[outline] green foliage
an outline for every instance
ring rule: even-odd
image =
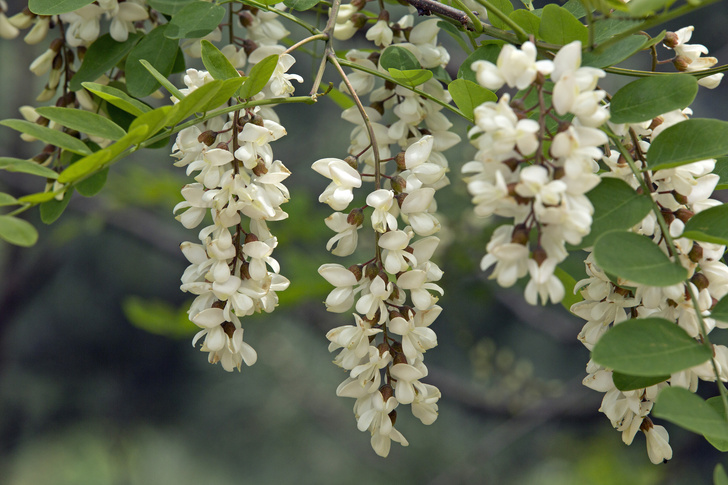
[[[380,65],[385,69],[394,68],[400,70],[414,70],[421,69],[421,66],[414,55],[408,50],[403,47],[393,45],[389,45],[381,54],[379,61]]]
[[[224,80],[241,76],[235,68],[219,49],[210,42],[203,39],[201,42],[201,55],[203,63],[205,67],[213,78],[217,80]]]
[[[184,96],[170,81],[152,66],[149,62],[144,59],[142,59],[139,61],[142,65],[167,91],[178,99],[182,99]]]
[[[630,319],[618,324],[609,330],[600,338],[592,351],[592,359],[599,364],[624,374],[646,377],[662,377],[703,363],[711,358],[712,352],[703,345],[697,342],[675,323],[661,318]]]
[[[415,87],[424,83],[433,77],[433,74],[430,70],[424,69],[401,70],[391,67],[388,70],[391,76],[400,83]]]
[[[104,187],[108,178],[109,168],[107,167],[98,171],[89,177],[81,181],[74,186],[78,193],[85,197],[91,197],[97,195]]]
[[[33,245],[37,242],[38,236],[37,231],[33,225],[26,221],[9,215],[0,215],[0,239],[4,240],[9,243],[20,246],[28,247]]]
[[[93,2],[93,0],[28,0],[28,7],[30,11],[38,15],[56,15],[71,12]]]
[[[685,120],[667,128],[654,139],[646,156],[648,167],[652,170],[671,168],[706,159],[719,157],[728,154],[728,122],[712,119],[697,119]]]
[[[668,387],[661,390],[652,411],[653,416],[669,421],[690,431],[715,439],[728,440],[728,422],[725,415],[721,415],[700,397],[687,389],[679,387]]]
[[[181,10],[186,6],[192,3],[200,1],[198,0],[147,0],[147,3],[153,8],[163,14],[168,15],[174,15]]]
[[[728,476],[722,464],[717,464],[714,470],[713,479],[713,485],[728,485]]]
[[[130,296],[123,301],[122,308],[126,317],[134,326],[151,333],[172,338],[188,338],[199,330],[189,319],[186,309],[187,305],[177,308],[164,301],[144,299],[136,296]]]
[[[240,78],[230,79],[224,81],[216,80],[206,84],[191,92],[183,99],[174,105],[167,115],[166,120],[166,126],[173,126],[195,113],[200,112],[204,112],[218,107],[225,102],[239,89],[245,78],[239,77]]]
[[[613,372],[613,382],[616,388],[622,391],[627,391],[641,389],[663,382],[670,378],[670,375],[654,376],[634,376],[617,372]]]
[[[588,34],[587,27],[578,20],[574,15],[564,8],[554,4],[549,4],[544,7],[539,28],[539,37],[548,42],[559,45],[564,45],[576,40],[581,41],[582,45],[586,45],[588,41]]]
[[[594,211],[590,233],[582,239],[580,247],[590,247],[595,243],[598,237],[607,232],[615,230],[626,230],[638,223],[648,214],[652,206],[650,197],[638,193],[623,180],[616,178],[603,178],[598,185],[586,194],[593,206]]]
[[[509,18],[522,28],[525,32],[531,35],[537,36],[539,33],[541,19],[532,12],[524,9],[513,10],[509,15]]]
[[[719,300],[711,310],[710,317],[723,322],[728,322],[728,294]]]
[[[62,214],[65,210],[73,194],[73,189],[65,191],[61,200],[53,199],[40,204],[39,209],[41,221],[46,224],[50,224],[56,221]]]
[[[168,25],[164,24],[155,28],[140,40],[129,53],[125,65],[126,81],[129,94],[136,97],[144,97],[153,93],[160,85],[157,80],[139,61],[143,59],[147,61],[165,77],[169,76],[173,68],[178,46],[178,40],[166,37],[165,33]]]
[[[289,8],[299,11],[304,11],[308,10],[312,8],[318,4],[320,0],[284,0],[284,4]]]
[[[465,116],[472,121],[474,121],[474,109],[482,103],[490,101],[497,101],[497,96],[491,91],[471,81],[464,79],[457,79],[448,84],[448,90],[454,102]]]
[[[58,124],[85,134],[92,136],[96,136],[115,141],[121,139],[126,133],[126,131],[107,118],[92,112],[69,108],[59,107],[40,107],[36,109],[38,114]]]
[[[500,12],[507,16],[515,10],[510,0],[491,0],[490,3]],[[504,30],[510,30],[510,26],[507,24],[499,17],[495,14],[493,9],[486,9],[488,13],[488,19],[494,27]]]
[[[615,65],[629,58],[639,51],[644,49],[647,39],[641,35],[633,35],[623,39],[615,44],[585,52],[582,58],[582,65],[600,68],[604,68]]]
[[[206,2],[197,1],[186,5],[175,13],[164,32],[165,36],[170,39],[197,38],[204,37],[216,29],[226,14],[226,9],[221,6]]]
[[[719,205],[700,212],[691,217],[685,226],[682,236],[690,239],[723,245],[728,245],[728,224],[725,223],[728,221],[728,205]]]
[[[61,148],[70,152],[85,155],[90,154],[91,150],[79,139],[62,132],[24,120],[10,119],[0,121],[0,125],[3,125],[20,132],[27,134],[44,142]]]
[[[279,55],[271,55],[258,62],[250,71],[248,77],[238,91],[238,96],[245,99],[249,98],[260,92],[263,89],[270,79],[277,66]]]
[[[683,109],[692,103],[698,91],[697,79],[687,74],[673,74],[669,75],[642,78],[628,84],[615,93],[610,104],[611,122],[616,123],[637,123],[650,120],[662,114],[678,109]]]
[[[32,161],[8,157],[0,157],[0,170],[11,172],[25,173],[53,179],[58,178],[58,173],[49,168]]]
[[[116,88],[95,83],[85,82],[82,86],[102,99],[126,112],[135,116],[139,116],[151,110],[149,106],[130,96],[126,93]]]
[[[593,254],[597,263],[605,272],[638,284],[661,287],[674,285],[685,280],[687,276],[687,270],[682,266],[671,261],[650,238],[636,233],[617,231],[612,231],[604,234],[598,238],[594,246]]]
[[[476,75],[471,67],[472,63],[478,60],[484,60],[496,64],[503,42],[494,41],[485,43],[469,55],[461,65],[458,72],[458,78],[467,80],[472,82],[477,83]]]
[[[83,59],[81,66],[71,79],[69,86],[71,90],[76,91],[82,88],[82,83],[87,82],[94,82],[105,73],[119,64],[134,47],[143,36],[137,33],[129,34],[127,41],[121,43],[116,41],[108,34],[103,35],[90,45]]]
[[[17,199],[14,197],[6,193],[0,193],[0,207],[3,207],[11,205],[17,205],[18,203]]]

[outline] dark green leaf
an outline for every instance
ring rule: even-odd
[[[650,120],[664,113],[678,109],[682,109],[690,105],[698,92],[698,86],[697,81],[694,77],[687,74],[672,74],[638,79],[621,88],[613,97],[610,105],[611,121],[615,123],[636,123]]]
[[[284,4],[288,7],[292,9],[300,11],[304,11],[308,10],[318,4],[320,0],[284,0]]]
[[[719,416],[724,417],[725,415],[725,411],[722,399],[719,395],[706,400],[706,403],[713,409],[714,409]],[[722,452],[728,451],[728,439],[721,439],[705,436],[707,441],[708,441],[717,449]]]
[[[144,66],[144,67],[168,92],[178,99],[184,98],[184,95],[164,76],[152,66],[149,62],[142,58],[139,62]]]
[[[509,13],[509,18],[521,27],[526,33],[536,36],[539,34],[540,18],[528,10],[523,9],[519,9]]]
[[[240,77],[239,73],[219,49],[207,40],[201,40],[201,55],[203,63],[205,67],[213,78],[217,80],[223,80]]]
[[[389,68],[388,70],[393,79],[394,79],[400,83],[415,87],[426,82],[433,77],[433,73],[429,70],[423,69],[406,70],[402,71],[395,68]]]
[[[586,194],[594,208],[593,218],[590,233],[582,239],[580,247],[589,247],[593,245],[599,236],[607,232],[615,230],[626,230],[638,223],[648,214],[652,206],[650,197],[639,194],[621,179],[604,177],[599,184]]]
[[[65,192],[62,200],[58,200],[54,199],[44,202],[39,205],[39,209],[41,221],[46,224],[50,224],[56,221],[65,210],[71,199],[73,191],[73,189],[70,189]]]
[[[226,13],[225,7],[202,1],[192,3],[187,4],[172,17],[164,34],[168,38],[172,39],[191,38],[200,38],[205,36],[212,32],[220,24]]]
[[[59,107],[40,107],[35,109],[38,114],[61,125],[91,136],[96,136],[115,141],[127,134],[124,130],[111,120],[95,113],[78,109]]]
[[[124,43],[116,42],[108,33],[100,37],[90,45],[83,59],[81,66],[71,79],[70,86],[71,90],[76,91],[82,88],[82,82],[95,81],[105,73],[118,64],[132,49],[143,35],[136,33],[132,33]]]
[[[719,175],[720,178],[715,190],[722,190],[728,188],[728,158],[724,157],[721,157],[716,159],[715,169],[714,167],[713,173]]]
[[[654,170],[674,167],[697,161],[728,155],[728,122],[712,119],[688,119],[667,128],[658,135],[652,142],[646,156],[649,169]]]
[[[514,11],[513,5],[510,0],[491,0],[491,4],[499,11],[507,17]],[[511,30],[510,26],[507,24],[490,9],[487,9],[488,15],[488,19],[494,27],[504,30]]]
[[[38,163],[32,161],[6,157],[0,157],[0,170],[4,170],[10,172],[15,172],[31,174],[47,178],[52,178],[54,179],[58,177],[58,173],[47,167],[39,165]]]
[[[544,7],[539,28],[539,37],[548,42],[559,45],[564,45],[576,40],[581,41],[582,45],[588,44],[588,32],[587,27],[583,24],[566,9],[555,4],[549,4]]]
[[[24,120],[9,119],[0,121],[0,125],[7,126],[22,133],[28,134],[44,142],[64,149],[71,152],[84,155],[91,153],[91,150],[79,139],[62,132]]]
[[[109,171],[108,167],[99,171],[75,185],[75,189],[84,197],[91,197],[96,195],[102,190],[106,183]]]
[[[666,376],[699,365],[711,358],[713,352],[692,338],[680,327],[675,323],[661,318],[631,319],[616,325],[605,333],[597,342],[591,354],[592,359],[600,365],[628,375],[649,377]]]
[[[112,87],[94,83],[86,82],[82,84],[86,89],[95,94],[109,103],[135,116],[139,116],[151,110],[150,107],[120,90]],[[140,63],[140,67],[143,68]]]
[[[253,68],[248,72],[248,77],[240,88],[238,94],[239,97],[246,99],[251,97],[258,93],[263,89],[270,79],[277,65],[279,57],[278,55],[272,55],[265,58],[253,66]]]
[[[461,31],[451,23],[442,20],[437,22],[437,26],[447,33],[456,40],[464,52],[469,52],[471,49],[463,38]]]
[[[159,12],[166,15],[174,15],[188,4],[198,1],[199,0],[147,0],[147,3],[153,8]]]
[[[685,226],[682,236],[690,239],[723,245],[728,245],[728,205],[719,205],[702,211],[692,216]]]
[[[474,120],[474,109],[478,106],[488,101],[497,101],[497,96],[491,91],[471,81],[463,79],[458,79],[451,82],[448,86],[448,90],[453,100],[461,111],[472,121]]]
[[[93,0],[28,0],[28,7],[30,11],[38,15],[56,15],[71,12],[92,3]]]
[[[401,70],[409,70],[420,69],[421,67],[414,54],[413,54],[408,50],[406,48],[394,45],[389,45],[382,53],[379,60],[380,65],[385,69],[393,68]]]
[[[609,46],[603,49],[597,49],[593,51],[588,51],[583,54],[582,61],[582,65],[600,68],[604,68],[618,64],[644,48],[647,38],[641,35],[633,35],[623,39],[615,44]]]
[[[0,206],[16,205],[18,202],[16,198],[6,193],[0,193]]]
[[[728,422],[725,417],[720,415],[700,397],[687,389],[679,387],[666,387],[660,391],[651,414],[659,418],[667,420],[690,431],[722,440],[728,440]]]
[[[185,72],[186,68],[186,65],[183,51],[178,47],[175,59],[174,64],[172,68],[172,74]]]
[[[721,298],[711,310],[711,317],[722,322],[728,323],[728,295]]]
[[[0,215],[0,238],[11,244],[26,247],[32,246],[37,242],[38,236],[37,230],[31,224],[24,220],[12,216],[4,215]]]
[[[136,97],[143,97],[152,94],[160,85],[156,78],[139,62],[142,58],[147,61],[165,77],[169,76],[173,67],[178,47],[178,41],[164,36],[168,24],[164,24],[157,27],[150,32],[129,52],[125,65],[125,69],[128,93]]]
[[[656,376],[651,376],[647,377],[643,376],[635,376],[624,374],[617,372],[613,372],[613,381],[616,388],[622,391],[626,391],[646,388],[665,381],[670,378],[670,375]]]
[[[594,24],[594,30],[595,42],[598,44],[613,37],[614,36],[626,31],[640,23],[640,21],[619,17],[621,18],[614,18],[602,19]],[[643,40],[647,41],[647,38],[643,36]]]
[[[487,41],[467,57],[460,67],[458,73],[458,78],[477,83],[476,73],[472,70],[471,66],[475,61],[482,60],[496,64],[503,44],[501,41]]]
[[[687,270],[678,264],[672,262],[651,239],[645,236],[629,232],[613,231],[604,234],[596,240],[593,253],[597,264],[606,272],[626,280],[639,284],[662,287],[669,286],[682,282],[687,278]]]

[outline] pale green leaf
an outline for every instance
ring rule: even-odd
[[[658,418],[667,420],[690,431],[722,440],[728,440],[728,422],[725,417],[720,415],[700,397],[687,389],[675,386],[662,389],[658,395],[651,414]]]
[[[248,72],[248,77],[238,91],[238,96],[245,99],[249,98],[260,92],[266,85],[270,79],[277,65],[279,57],[278,55],[272,55],[265,58],[253,66],[253,68]]]
[[[150,107],[120,90],[112,87],[90,82],[84,82],[83,87],[120,109],[135,116],[139,116],[146,112],[151,111]]]
[[[48,167],[42,166],[35,162],[29,160],[25,160],[7,157],[0,157],[0,170],[4,170],[10,172],[14,172],[25,173],[53,179],[58,178],[58,173]]]
[[[90,154],[91,150],[80,140],[66,133],[43,126],[25,120],[9,119],[0,121],[0,125],[3,125],[18,131],[32,136],[48,144],[56,146],[71,152],[83,155]]]
[[[79,109],[59,107],[38,107],[36,110],[38,114],[61,125],[91,136],[96,136],[115,141],[127,134],[124,130],[111,120],[95,113]]]
[[[588,41],[588,32],[587,27],[583,24],[566,9],[555,4],[549,4],[544,7],[539,28],[539,37],[550,43],[560,45],[564,45],[577,40],[586,45]]]
[[[398,82],[413,87],[419,86],[419,85],[424,83],[433,77],[433,73],[430,71],[425,69],[399,70],[395,68],[390,68],[388,69],[390,76]]]
[[[474,109],[485,102],[492,101],[497,101],[497,96],[491,91],[474,82],[463,79],[457,79],[448,84],[448,90],[453,100],[463,114],[473,121],[474,119]]]
[[[33,225],[26,221],[12,216],[4,215],[0,215],[0,238],[11,244],[26,247],[32,246],[37,242],[38,236],[37,231]]]
[[[28,7],[30,11],[38,15],[56,15],[75,11],[93,2],[93,0],[28,0]]]
[[[201,55],[203,63],[205,67],[213,78],[217,80],[224,80],[241,76],[237,70],[218,48],[208,41],[203,39],[201,42]]]

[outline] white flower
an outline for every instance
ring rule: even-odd
[[[335,158],[324,158],[313,163],[312,169],[333,181],[322,193],[319,198],[319,202],[327,203],[333,209],[339,211],[345,209],[353,199],[353,189],[361,187],[362,182],[360,173],[343,160]]]
[[[539,265],[533,258],[527,261],[529,271],[531,278],[525,289],[525,298],[528,303],[532,305],[538,305],[537,300],[540,296],[541,304],[545,305],[550,299],[552,303],[559,303],[563,298],[565,293],[563,285],[559,279],[554,274],[557,262],[554,258],[547,258]]]
[[[643,422],[644,433],[646,437],[647,450],[650,461],[654,464],[659,464],[667,461],[672,458],[672,450],[669,444],[669,434],[663,426],[653,425],[652,426],[651,421],[647,427]]]
[[[369,28],[366,34],[366,38],[374,43],[379,47],[387,47],[392,43],[393,33],[386,20],[378,20],[373,27]]]
[[[390,273],[395,274],[407,270],[410,265],[413,267],[417,266],[417,262],[414,256],[406,250],[412,235],[400,230],[389,231],[381,235],[379,239],[379,246],[384,250],[382,256],[383,263],[386,271]]]
[[[441,307],[436,305],[429,309],[416,312],[414,317],[409,319],[402,316],[393,317],[387,327],[393,333],[402,336],[402,348],[406,358],[411,362],[418,358],[426,351],[437,346],[437,338],[435,332],[429,327],[439,315],[443,311]]]
[[[409,404],[414,401],[415,395],[414,383],[426,375],[421,370],[410,364],[399,363],[392,366],[390,370],[391,375],[396,381],[394,385],[396,400],[402,404]]]
[[[375,231],[383,233],[389,230],[397,230],[397,218],[389,211],[393,208],[394,194],[393,190],[379,189],[369,194],[366,199],[366,204],[374,209],[371,218],[372,226]]]
[[[387,309],[384,302],[390,295],[393,289],[393,284],[386,281],[381,275],[376,275],[369,286],[369,293],[365,294],[357,301],[356,308],[357,312],[365,315],[369,319],[373,319],[378,310],[380,315],[386,315]]]
[[[339,313],[347,311],[354,303],[354,298],[355,292],[353,288],[358,282],[356,276],[351,271],[338,264],[328,263],[321,266],[318,270],[319,274],[335,287],[328,295],[325,303],[328,311]]]

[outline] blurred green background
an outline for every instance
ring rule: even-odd
[[[443,390],[439,420],[426,427],[404,410],[396,423],[411,445],[405,449],[395,444],[388,459],[379,459],[369,447],[369,434],[357,431],[350,400],[335,397],[335,388],[347,375],[331,363],[324,334],[333,327],[350,323],[350,316],[326,313],[322,303],[330,287],[316,272],[318,265],[336,260],[323,249],[331,234],[322,221],[331,211],[316,201],[326,182],[308,169],[321,156],[345,156],[350,125],[339,121],[337,108],[326,98],[313,107],[285,106],[277,110],[290,135],[272,145],[275,153],[294,173],[288,180],[293,199],[284,208],[292,217],[270,226],[281,242],[274,255],[292,283],[274,314],[245,318],[246,340],[260,353],[256,365],[231,374],[207,363],[206,355],[190,346],[193,329],[184,314],[190,296],[179,292],[179,278],[187,264],[177,246],[196,237],[174,220],[171,212],[188,177],[172,166],[168,148],[142,152],[112,168],[106,190],[92,200],[75,195],[63,217],[51,226],[42,225],[35,209],[26,216],[40,231],[40,242],[30,250],[0,244],[0,485],[332,484],[387,483],[410,484],[669,484],[708,483],[721,455],[697,437],[668,425],[675,458],[661,467],[649,464],[641,435],[627,448],[599,410],[601,395],[581,385],[588,353],[575,338],[583,323],[560,307],[534,308],[523,303],[520,289],[500,290],[477,269],[493,221],[472,220],[469,199],[457,172],[473,153],[467,141],[449,151],[452,185],[438,193],[439,206],[447,221],[438,262],[445,271],[443,313],[434,325],[440,345],[427,353],[428,381]],[[0,114],[18,118],[17,107],[32,103],[43,84],[25,69],[43,46],[28,47],[19,40],[0,43]],[[706,44],[718,59],[728,60],[725,32],[728,10],[721,3],[671,27],[696,24],[693,42]],[[726,118],[727,82],[713,92],[702,91],[693,108],[696,116]],[[0,190],[18,196],[42,189],[41,181],[28,175],[0,173]],[[10,129],[1,129],[1,156],[32,157],[41,145],[24,143]],[[301,56],[292,70],[308,79],[311,68]],[[460,124],[457,131],[464,137],[468,126]]]

